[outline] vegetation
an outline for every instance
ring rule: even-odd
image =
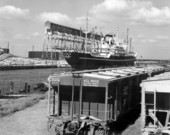
[[[45,96],[47,95],[43,94],[32,94],[28,95],[28,96],[16,99],[4,99],[1,101],[0,102],[0,117],[2,117],[13,113],[24,109],[33,105],[40,101],[40,100],[45,99]]]

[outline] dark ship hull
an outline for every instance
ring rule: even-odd
[[[129,66],[133,66],[136,59],[136,57],[132,56],[112,56],[109,58],[99,57],[93,56],[89,53],[72,52],[66,51],[67,52],[63,52],[65,59],[70,66],[75,69],[95,69],[107,67],[112,67]]]
[[[126,42],[124,39],[120,39],[119,37],[114,34],[107,34],[104,36],[101,34],[97,34],[94,29],[90,32],[77,29],[52,23],[50,22],[46,22],[46,38],[47,42],[52,43],[52,48],[58,50],[56,49],[63,51],[63,54],[67,62],[72,68],[79,69],[93,69],[109,67],[131,66],[133,66],[136,59],[136,53],[131,50],[131,46],[129,49],[128,46],[128,42],[129,44],[128,37]]]

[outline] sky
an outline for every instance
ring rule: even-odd
[[[0,47],[7,47],[9,42],[10,52],[13,54],[24,57],[28,56],[28,51],[33,50],[33,45],[35,51],[42,51],[45,31],[45,21],[51,21],[55,23],[62,24],[66,26],[77,28],[85,28],[87,13],[89,20],[89,30],[97,26],[98,31],[105,33],[109,33],[111,32],[115,33],[119,32],[120,37],[126,37],[127,28],[129,28],[129,37],[132,37],[132,44],[134,48],[138,55],[138,58],[161,59],[170,59],[170,0],[0,0]]]

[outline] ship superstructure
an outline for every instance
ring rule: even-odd
[[[70,64],[72,68],[81,69],[88,69],[105,67],[124,66],[134,65],[134,63],[136,59],[136,53],[133,52],[132,49],[128,49],[128,40],[124,40],[119,38],[116,34],[109,33],[104,36],[101,34],[97,34],[94,29],[90,32],[84,31],[80,29],[77,29],[56,24],[53,23],[49,21],[45,23],[46,31],[46,35],[48,42],[52,47],[54,49],[62,51],[65,58],[69,65]]]

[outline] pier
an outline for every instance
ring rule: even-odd
[[[162,67],[158,66],[147,66],[143,67],[130,67],[110,68],[94,70],[85,70],[81,71],[69,72],[58,74],[51,75],[48,79],[49,83],[48,106],[48,119],[49,130],[53,130],[54,127],[57,134],[70,134],[68,133],[76,134],[86,134],[91,133],[96,135],[100,133],[102,134],[110,132],[111,127],[109,126],[111,122],[118,121],[120,117],[127,113],[136,106],[140,104],[141,98],[141,92],[140,83],[145,79],[164,72],[166,70]]]

